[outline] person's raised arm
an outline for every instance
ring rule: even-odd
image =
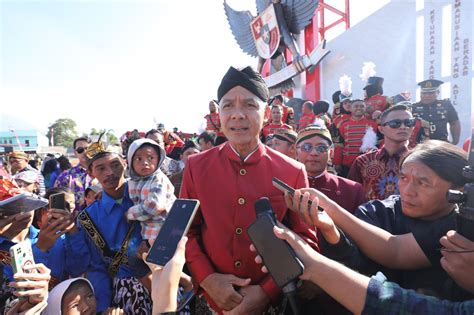
[[[459,120],[457,120],[449,123],[451,136],[452,136],[452,144],[457,145],[459,141],[461,129],[461,125]]]
[[[147,264],[152,272],[152,288],[151,292],[153,304],[153,314],[158,314],[168,312],[173,312],[177,310],[177,296],[179,285],[179,283],[185,261],[185,250],[187,239],[187,237],[183,237],[178,244],[175,254],[172,258],[163,268],[151,263],[147,262]],[[146,253],[143,258],[146,263]]]
[[[300,278],[315,283],[340,303],[354,313],[359,313],[363,310],[367,290],[370,279],[342,265],[323,256],[317,252],[295,233],[285,227],[279,228],[275,226],[274,232],[277,237],[288,242],[290,246],[294,249],[296,254],[301,260],[304,266],[304,271]],[[258,255],[255,261],[261,265],[262,261]],[[251,250],[255,251],[254,247],[251,244]],[[265,267],[263,272],[267,272]]]
[[[357,218],[341,207],[322,193],[314,189],[302,189],[296,191],[293,198],[286,198],[289,208],[299,213],[309,225],[314,226],[320,216],[318,212],[318,205],[322,207],[331,218],[337,226],[341,228],[356,244],[365,255],[376,262],[388,268],[409,269],[417,269],[427,267],[431,265],[429,261],[415,239],[412,233],[400,235],[394,235],[378,227],[372,225]],[[308,200],[312,200],[312,205],[308,206]]]
[[[434,297],[422,295],[412,290],[403,289],[395,283],[386,281],[385,277],[379,273],[371,279],[321,255],[315,251],[302,239],[296,234],[285,227],[275,227],[274,232],[276,236],[287,241],[304,264],[305,268],[302,279],[314,282],[341,304],[355,314],[385,314],[393,312],[407,314],[448,314],[457,315],[474,313],[474,300],[469,300],[465,302],[453,302],[445,300],[440,300]],[[262,263],[261,257],[257,256],[254,260],[258,263]],[[261,268],[266,272],[266,267]],[[255,251],[252,245],[251,250]]]

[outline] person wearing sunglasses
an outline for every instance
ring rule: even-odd
[[[451,136],[451,143],[456,145],[459,141],[461,127],[457,112],[449,100],[438,100],[440,86],[445,82],[433,79],[428,79],[417,84],[421,87],[420,92],[420,102],[413,104],[412,111],[413,115],[429,122],[430,134],[430,139],[434,139],[448,141],[448,135],[447,124],[449,124],[449,129]]]
[[[354,212],[358,206],[368,201],[364,196],[364,191],[362,185],[358,183],[327,172],[328,163],[333,149],[333,145],[330,133],[327,128],[314,125],[310,125],[299,132],[296,141],[296,154],[297,160],[305,165],[306,170],[310,187],[321,191],[338,204],[349,211]]]
[[[79,163],[75,166],[64,172],[58,176],[53,187],[65,188],[74,192],[75,198],[75,211],[79,212],[84,209],[86,205],[85,200],[85,190],[96,183],[87,173],[87,169],[89,160],[86,156],[85,151],[91,141],[85,137],[75,138],[73,143],[74,153]]]
[[[381,118],[381,122],[378,128],[379,132],[384,135],[384,144],[380,149],[363,154],[357,157],[352,165],[347,178],[363,184],[366,197],[370,200],[378,199],[382,200],[394,194],[399,194],[398,182],[399,166],[399,162],[402,156],[407,152],[408,148],[409,139],[414,129],[416,121],[413,117],[408,107],[404,105],[396,105],[382,112]]]
[[[327,128],[314,125],[310,125],[303,129],[299,132],[296,141],[296,152],[297,160],[305,165],[306,171],[308,176],[309,186],[322,192],[342,207],[353,213],[358,206],[366,202],[362,185],[353,181],[349,180],[333,174],[327,171],[328,162],[332,151],[332,141],[329,130]],[[323,308],[324,313],[331,314],[340,314],[345,312],[341,307],[334,302],[325,294],[321,295],[311,284],[305,282],[300,289],[300,295],[303,299],[303,303],[302,310],[306,313],[315,313],[314,309]]]

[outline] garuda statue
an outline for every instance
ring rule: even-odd
[[[294,36],[298,34],[311,22],[318,4],[318,0],[256,0],[257,12],[258,16],[254,17],[249,11],[237,11],[231,8],[224,0],[224,7],[231,30],[240,48],[246,53],[254,57],[258,57],[258,71],[261,71],[266,60],[271,59],[270,75],[264,78],[273,95],[282,93],[294,87],[292,78],[302,72],[317,65],[329,52],[325,47],[325,40],[308,55],[300,55],[296,45]],[[292,54],[293,58],[292,64],[288,68],[284,53],[287,47]]]

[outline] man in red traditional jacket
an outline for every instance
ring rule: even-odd
[[[209,102],[209,114],[208,114],[204,117],[206,120],[206,126],[205,130],[207,131],[214,132],[216,135],[216,140],[217,144],[223,143],[225,140],[224,134],[221,130],[221,124],[219,116],[219,106],[214,99]]]
[[[302,104],[302,115],[299,120],[298,125],[298,131],[313,123],[315,118],[315,116],[313,112],[313,104],[311,101],[307,101]]]
[[[228,139],[227,143],[189,158],[184,174],[180,197],[200,199],[200,208],[188,234],[189,238],[186,249],[186,258],[189,269],[200,290],[204,291],[206,300],[213,309],[220,313],[231,310],[237,314],[260,314],[269,308],[271,302],[278,303],[281,291],[270,276],[262,272],[259,265],[255,264],[254,256],[249,250],[250,241],[246,231],[249,226],[256,218],[254,203],[261,197],[268,197],[279,221],[283,220],[307,240],[313,247],[317,248],[315,231],[302,222],[298,214],[288,210],[282,193],[272,185],[271,177],[277,177],[295,188],[308,187],[306,172],[302,164],[268,148],[260,142],[259,137],[263,122],[265,107],[269,92],[260,74],[249,67],[239,70],[231,67],[223,78],[218,90],[218,99],[220,106],[220,116],[223,132]]]
[[[360,151],[363,142],[362,140],[367,131],[370,127],[375,134],[378,126],[374,121],[370,120],[365,117],[365,102],[362,100],[353,100],[351,103],[351,118],[342,123],[338,130],[338,136],[335,142],[334,164],[338,175],[346,177],[351,166],[356,157],[364,153]]]
[[[262,132],[263,139],[266,139],[270,134],[274,134],[276,130],[281,129],[292,129],[292,127],[284,123],[283,124],[282,118],[283,108],[279,105],[273,105],[271,111],[272,121],[264,126]]]

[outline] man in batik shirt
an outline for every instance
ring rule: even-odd
[[[356,158],[348,174],[348,178],[362,184],[367,198],[384,200],[391,195],[399,193],[398,183],[399,165],[400,158],[407,152],[409,140],[415,125],[415,121],[408,107],[404,105],[396,105],[384,111],[381,117],[381,123],[378,129],[384,136],[384,146],[378,150],[366,153]]]

